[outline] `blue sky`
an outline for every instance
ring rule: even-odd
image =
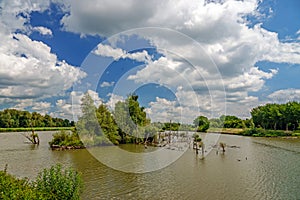
[[[300,101],[299,75],[300,71],[300,2],[296,0],[268,0],[258,1],[254,0],[238,1],[192,1],[188,2],[181,0],[160,2],[152,1],[143,2],[135,1],[130,2],[101,0],[76,1],[46,0],[37,1],[3,0],[0,4],[1,8],[0,33],[0,58],[0,94],[1,109],[10,108],[22,109],[50,114],[54,116],[72,119],[79,108],[82,93],[89,91],[97,103],[105,103],[112,109],[115,102],[124,99],[129,93],[137,93],[141,104],[153,121],[169,121],[169,119],[190,123],[197,115],[204,115],[208,117],[216,117],[222,114],[231,114],[244,118],[249,117],[250,108],[263,104],[273,102]]]

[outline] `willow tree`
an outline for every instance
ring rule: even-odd
[[[111,113],[108,109],[106,105],[102,104],[97,108],[96,113],[97,119],[99,124],[101,128],[100,132],[101,131],[104,137],[114,144],[119,144],[121,140],[121,138],[119,134],[118,133],[118,127]]]
[[[195,118],[193,122],[194,124],[197,128],[197,132],[203,132],[207,131],[207,130],[209,127],[210,123],[207,117],[203,116],[197,116],[199,117]]]
[[[149,124],[150,124],[150,120],[146,117],[146,112],[144,111],[144,107],[141,107],[138,101],[138,96],[136,95],[129,95],[125,101],[123,102],[120,101],[115,104],[114,118],[119,128],[119,135],[120,133],[122,143],[130,143],[134,142],[137,143],[142,140],[140,139],[144,137],[145,129],[144,127]]]
[[[96,115],[96,107],[92,98],[88,93],[85,93],[82,99],[81,100],[81,109],[82,115],[78,118],[78,122],[76,124],[76,128],[81,139],[84,144],[88,146],[93,145],[95,144],[95,140],[97,136],[98,137],[102,135],[100,129]]]

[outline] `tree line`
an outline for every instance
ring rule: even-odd
[[[253,122],[254,123],[256,127],[265,129],[280,130],[295,130],[299,128],[300,116],[300,103],[296,102],[289,102],[285,104],[268,104],[254,108],[252,109],[251,114]]]
[[[30,113],[29,111],[22,111],[14,109],[6,109],[2,111],[0,111],[0,127],[3,128],[17,128],[24,127],[22,128],[35,127],[70,127],[75,125],[73,121],[67,120],[69,119],[54,118],[47,114],[45,115],[41,115],[40,113],[34,112]]]
[[[194,121],[194,126],[198,128],[195,130],[203,132],[206,131],[209,127],[214,128],[244,128],[242,129],[249,128],[260,128],[270,130],[281,130],[292,131],[300,129],[299,123],[300,121],[300,102],[289,102],[284,104],[275,104],[275,103],[263,105],[253,108],[250,113],[252,118],[248,119],[241,119],[235,116],[227,115],[223,115],[218,118],[214,118],[210,119],[204,116],[198,116]]]
[[[145,108],[140,106],[137,95],[129,95],[125,101],[120,101],[115,104],[115,109],[111,112],[104,103],[97,108],[94,104],[94,100],[86,93],[82,100],[82,105],[81,105],[83,114],[79,119],[76,126],[80,133],[80,138],[84,140],[83,142],[90,145],[111,143],[115,144],[134,143],[141,143],[147,141],[148,138],[153,138],[156,133],[160,131],[165,131],[192,130],[202,132],[207,131],[210,127],[221,128],[231,128],[252,129],[259,128],[276,130],[277,129],[295,130],[299,127],[300,111],[300,105],[296,102],[290,102],[286,104],[267,104],[263,106],[259,106],[251,110],[251,119],[242,119],[232,115],[223,115],[218,118],[209,119],[204,116],[199,116],[193,121],[193,125],[182,125],[177,122],[169,122],[163,123],[159,122],[151,123],[151,121],[146,115]]]

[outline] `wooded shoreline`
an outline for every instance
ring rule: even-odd
[[[76,128],[74,127],[32,127],[34,128],[29,127],[25,128],[23,127],[20,127],[16,128],[0,128],[0,133],[3,132],[25,132],[32,131],[32,129],[35,131],[52,131],[69,130],[73,130]]]

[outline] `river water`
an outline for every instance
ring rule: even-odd
[[[81,199],[199,199],[226,200],[245,199],[258,200],[265,199],[300,200],[300,139],[272,138],[256,138],[228,135],[221,135],[219,142],[225,142],[228,146],[224,154],[214,149],[203,159],[191,149],[187,149],[179,159],[166,167],[156,171],[145,173],[128,173],[115,170],[101,163],[86,150],[53,151],[49,149],[48,143],[51,139],[53,132],[39,132],[41,143],[38,147],[25,143],[26,139],[19,133],[0,133],[0,169],[4,169],[5,164],[8,164],[8,172],[20,177],[28,177],[33,180],[39,171],[60,162],[63,166],[70,166],[81,172],[84,182],[84,187]],[[155,151],[151,148],[146,149],[142,146],[126,145],[121,147],[133,152],[146,151]],[[235,148],[229,146],[237,146]]]

